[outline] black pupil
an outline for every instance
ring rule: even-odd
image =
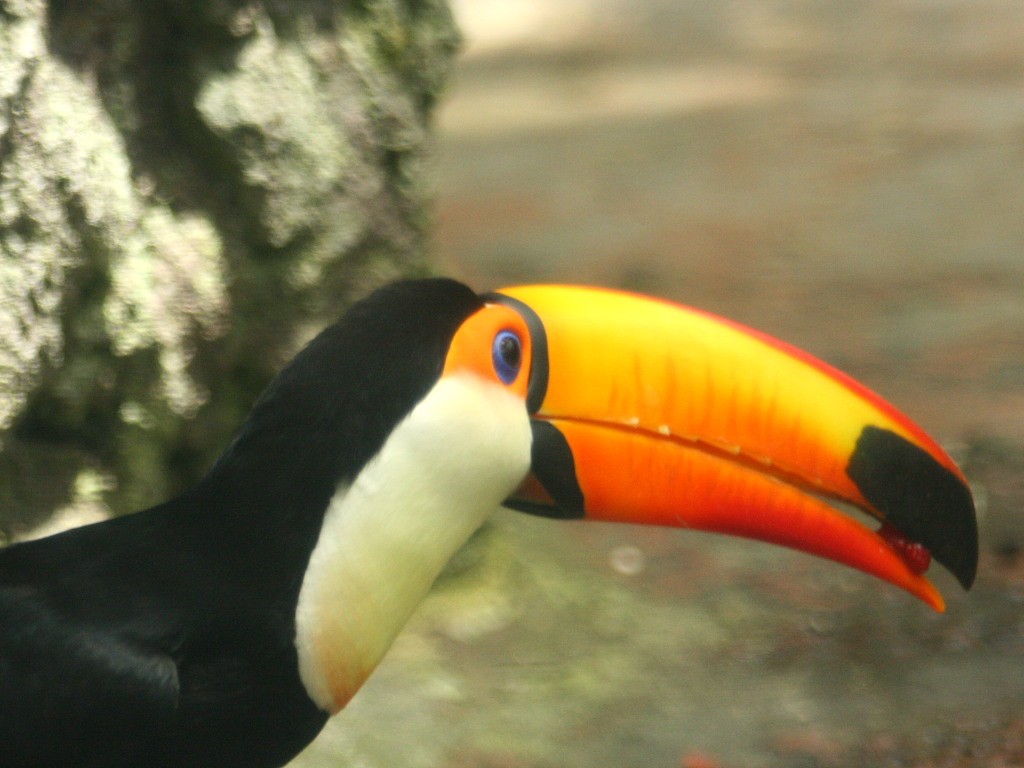
[[[519,342],[515,337],[509,335],[502,338],[499,342],[499,353],[503,361],[513,370],[518,369],[521,361],[521,348]]]

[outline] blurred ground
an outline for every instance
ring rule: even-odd
[[[978,586],[965,596],[945,574],[935,576],[951,605],[938,617],[891,587],[806,557],[756,545],[676,532],[564,525],[501,514],[482,568],[485,586],[462,589],[457,577],[429,603],[369,685],[302,759],[303,765],[474,767],[634,766],[762,768],[778,766],[1022,766],[1024,761],[1024,7],[1018,0],[841,2],[758,0],[746,2],[464,0],[456,5],[468,36],[468,47],[439,124],[437,260],[443,269],[484,289],[519,281],[573,281],[627,287],[701,306],[761,328],[825,357],[896,402],[963,460],[978,497],[984,539]]]

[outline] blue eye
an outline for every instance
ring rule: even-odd
[[[492,349],[492,357],[494,369],[499,379],[506,385],[511,384],[516,380],[522,363],[522,343],[518,336],[510,331],[501,331],[495,337]]]

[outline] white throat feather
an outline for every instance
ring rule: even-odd
[[[418,405],[398,424],[380,451],[348,486],[339,488],[330,502],[300,590],[296,616],[296,644],[301,678],[313,702],[331,714],[341,709],[372,672],[449,559],[500,503],[509,496],[529,471],[531,430],[522,399],[497,384],[469,373],[442,377]]]

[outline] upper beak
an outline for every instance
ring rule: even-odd
[[[813,357],[732,322],[663,301],[606,290],[552,286],[505,288],[487,300],[513,306],[529,323],[533,344],[528,400],[533,429],[532,473],[507,505],[538,514],[677,526],[732,534],[780,544],[840,562],[894,583],[941,611],[944,599],[923,575],[929,552],[968,589],[975,578],[978,550],[974,504],[964,475],[934,440],[880,397]],[[832,508],[823,497],[852,503],[884,523],[880,533]]]

